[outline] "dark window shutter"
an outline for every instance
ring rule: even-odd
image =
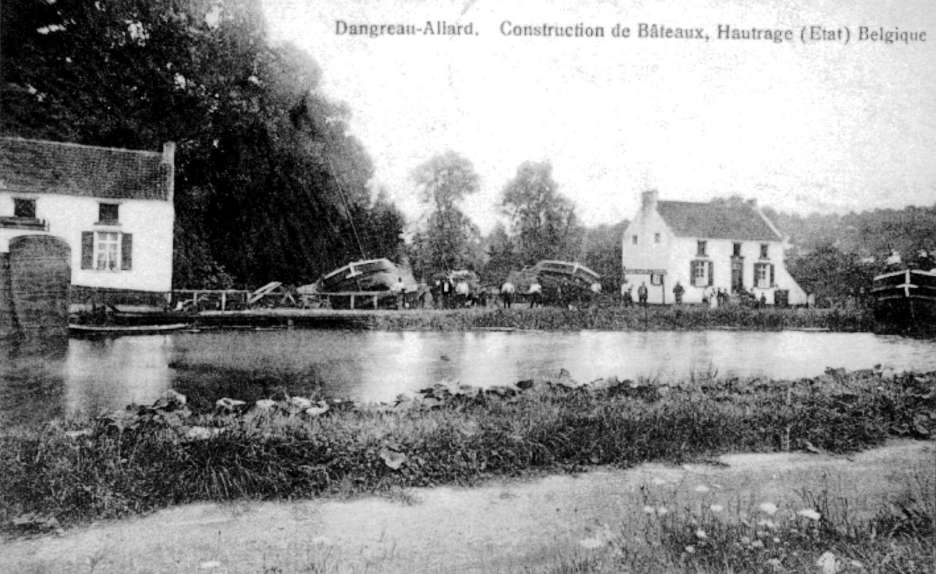
[[[712,260],[707,262],[708,266],[708,286],[713,286],[714,281],[713,270],[713,264]]]
[[[121,270],[132,270],[132,234],[125,233],[122,234],[121,247]]]
[[[695,285],[695,277],[694,272],[695,266],[695,262],[691,261],[690,262],[690,266],[689,279],[690,285]]]
[[[775,282],[774,265],[772,264],[769,265],[770,275],[770,285],[771,287],[775,285]]]
[[[82,232],[81,237],[81,269],[93,269],[94,236],[94,232]]]

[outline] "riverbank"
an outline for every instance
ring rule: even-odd
[[[443,310],[420,309],[404,310],[375,310],[267,309],[223,312],[217,311],[204,312],[193,318],[198,328],[279,327],[350,328],[354,329],[460,331],[491,329],[571,331],[584,329],[616,331],[733,329],[759,331],[776,331],[790,329],[846,332],[873,331],[875,326],[870,310],[858,309],[753,308],[729,306],[713,309],[700,305],[632,307],[625,308],[615,304],[604,303],[581,308],[539,307],[532,309],[520,304],[508,309],[495,307]]]
[[[134,407],[94,419],[68,421],[3,431],[0,435],[0,524],[5,533],[14,535],[147,512],[184,502],[295,498],[389,492],[399,488],[448,484],[471,485],[495,477],[574,471],[599,465],[626,467],[649,461],[686,462],[731,452],[771,452],[791,450],[849,452],[880,444],[889,437],[929,438],[936,430],[936,373],[890,374],[875,370],[850,372],[836,370],[814,378],[786,381],[705,377],[667,386],[648,380],[601,380],[579,386],[564,373],[550,381],[521,381],[514,385],[486,389],[435,387],[387,406],[317,402],[296,397],[257,401],[254,405],[225,400],[212,412],[193,412],[182,396],[173,394],[148,407]]]
[[[498,328],[544,330],[704,330],[724,328],[744,330],[773,331],[792,329],[825,330],[842,332],[871,331],[874,326],[871,313],[861,310],[810,309],[800,308],[767,308],[759,309],[736,306],[730,306],[712,309],[701,305],[632,307],[626,308],[615,305],[600,305],[577,309],[566,309],[555,307],[468,310],[440,314],[428,312],[401,313],[375,316],[371,324],[372,328],[391,330],[417,329],[440,330],[465,330]]]

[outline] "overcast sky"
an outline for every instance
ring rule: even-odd
[[[480,175],[482,190],[466,208],[486,232],[498,216],[498,195],[522,161],[550,159],[561,191],[574,200],[585,224],[611,223],[633,216],[641,189],[656,187],[662,198],[695,201],[736,194],[784,210],[804,212],[936,204],[936,7],[928,0],[873,0],[856,7],[851,0],[761,2],[755,9],[740,1],[656,1],[442,0],[267,0],[267,16],[275,39],[289,41],[308,51],[323,68],[323,91],[353,109],[352,129],[375,161],[377,179],[412,219],[420,216],[410,174],[415,166],[449,148],[471,159]],[[336,19],[352,23],[411,23],[422,27],[425,21],[474,22],[478,37],[364,37],[335,34]],[[927,32],[926,42],[907,45],[865,42],[800,44],[800,27],[815,24],[849,27],[855,36],[859,26]],[[639,22],[707,28],[711,42],[610,38],[611,28],[618,23],[636,29]],[[499,30],[505,19],[517,24],[604,25],[605,39],[506,37]],[[717,25],[794,29],[797,42],[776,44],[768,41],[716,41]]]

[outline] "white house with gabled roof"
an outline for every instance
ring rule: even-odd
[[[71,247],[71,285],[92,290],[167,293],[172,287],[174,144],[168,143],[161,152],[119,149],[12,137],[0,137],[0,252],[6,252],[12,237],[30,234],[49,234],[62,239]]]
[[[683,303],[698,303],[719,289],[735,295],[743,290],[754,295],[759,301],[763,295],[768,305],[798,305],[806,303],[806,294],[787,271],[784,263],[785,239],[773,224],[752,202],[717,200],[706,203],[659,200],[657,190],[642,192],[640,209],[624,232],[622,243],[623,280],[632,288],[635,297],[640,284],[648,287],[648,303],[674,303],[673,290],[677,282],[684,288]]]

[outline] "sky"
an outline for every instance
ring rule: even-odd
[[[643,189],[658,189],[661,199],[700,201],[733,195],[756,199],[760,205],[801,214],[936,204],[936,7],[928,0],[871,0],[858,6],[852,0],[764,1],[753,7],[741,1],[616,0],[266,0],[265,9],[273,40],[293,43],[310,53],[323,69],[322,91],[352,109],[351,130],[363,143],[376,165],[375,186],[383,186],[414,223],[425,217],[410,175],[415,167],[437,154],[453,149],[472,161],[481,179],[481,191],[467,200],[465,209],[486,233],[503,216],[498,204],[503,189],[522,162],[550,160],[560,191],[575,202],[579,219],[588,225],[614,223],[634,215]],[[338,20],[353,24],[414,24],[422,28],[426,21],[473,23],[477,36],[365,36],[336,33]],[[546,24],[604,26],[605,38],[554,38],[506,36],[500,31],[505,20],[517,26]],[[794,42],[716,39],[719,25],[793,30]],[[685,28],[703,27],[711,41],[635,38],[639,22]],[[856,40],[862,25],[870,30],[926,32],[926,41],[888,43]],[[848,27],[850,42],[800,42],[802,27],[816,25],[832,30]],[[631,28],[631,38],[611,38],[614,25]]]

